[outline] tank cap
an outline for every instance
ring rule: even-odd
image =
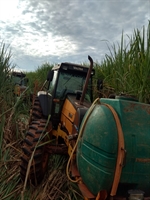
[[[144,198],[144,191],[138,190],[130,190],[128,191],[129,197],[128,199],[131,200],[143,200]]]
[[[134,101],[138,102],[138,99],[134,98],[136,97],[129,96],[125,96],[121,95],[119,96],[115,96],[115,99],[118,99],[130,101]]]
[[[145,192],[141,190],[130,190],[129,189],[128,194],[134,194],[132,195],[137,194],[144,194]]]

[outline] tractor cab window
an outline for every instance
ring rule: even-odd
[[[53,95],[55,91],[55,89],[57,78],[58,71],[54,71],[54,73],[52,81],[50,82],[49,89],[50,94]]]
[[[12,76],[12,79],[15,84],[20,85],[21,83],[21,78],[17,76]]]
[[[61,71],[59,75],[57,87],[56,92],[56,98],[62,99],[67,93],[75,94],[78,92],[76,91],[81,91],[81,93],[82,93],[85,82],[86,76],[83,76],[83,74],[79,74],[71,72],[70,73]],[[89,82],[88,92],[87,90],[86,96],[88,101],[90,101],[91,98],[89,97],[91,96],[90,89],[90,84]]]
[[[28,82],[28,78],[23,78],[21,81],[21,85],[23,86],[27,86]]]

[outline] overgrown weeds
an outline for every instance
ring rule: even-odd
[[[51,156],[49,163],[49,170],[42,183],[36,188],[32,185],[26,187],[23,194],[24,185],[21,180],[20,175],[20,158],[22,154],[21,145],[22,145],[22,141],[25,136],[26,131],[28,127],[30,103],[23,100],[22,96],[16,98],[13,92],[14,86],[9,77],[11,71],[14,67],[10,62],[11,57],[11,53],[2,42],[0,52],[0,68],[1,72],[0,81],[0,141],[0,186],[0,199],[3,200],[21,200],[21,199],[25,200],[58,199],[80,199],[80,193],[77,193],[75,189],[70,184],[66,176],[65,171],[66,162],[67,158],[65,157],[54,155],[56,156]],[[39,80],[42,84],[42,78],[45,79],[45,78],[50,66],[44,64],[42,71],[44,68],[45,72]],[[40,68],[37,73],[41,75]]]
[[[112,92],[118,94],[122,93],[134,96],[141,102],[145,103],[149,103],[150,101],[150,45],[150,21],[146,31],[144,26],[141,30],[134,30],[133,36],[128,36],[128,41],[126,45],[126,43],[123,32],[122,35],[120,44],[109,46],[108,47],[110,54],[106,54],[106,55],[101,65],[97,68],[97,72],[101,74],[104,78],[104,84],[106,89],[108,89],[108,94]],[[103,92],[107,94],[106,90]]]

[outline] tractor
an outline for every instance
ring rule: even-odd
[[[14,94],[18,97],[27,89],[28,78],[27,78],[25,73],[21,72],[14,71],[11,73],[11,77],[13,82],[15,86],[14,90]]]
[[[23,181],[29,181],[35,185],[41,182],[47,169],[49,155],[54,154],[64,154],[69,155],[66,171],[69,180],[77,183],[83,195],[84,199],[89,199],[104,200],[109,198],[114,199],[123,199],[128,196],[131,200],[136,198],[141,199],[150,195],[150,150],[149,146],[150,142],[150,105],[141,103],[129,96],[122,95],[111,98],[98,98],[93,101],[93,78],[95,71],[93,68],[93,60],[89,55],[90,67],[65,62],[55,66],[48,72],[47,79],[43,86],[42,90],[38,92],[34,99],[29,122],[29,127],[22,145],[22,154],[20,168],[20,174]],[[102,81],[98,80],[97,88],[102,89]]]

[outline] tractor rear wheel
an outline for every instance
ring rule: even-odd
[[[47,152],[46,151],[46,145],[44,145],[44,142],[47,137],[43,137],[46,131],[45,127],[47,121],[45,120],[35,120],[37,121],[32,121],[32,122],[29,126],[29,130],[28,130],[25,138],[23,142],[22,150],[22,154],[20,168],[20,172],[21,178],[24,182],[26,178],[26,175],[28,178],[26,179],[32,183],[32,184],[36,185],[41,182],[43,178],[47,168],[48,162],[48,158],[49,156]]]

